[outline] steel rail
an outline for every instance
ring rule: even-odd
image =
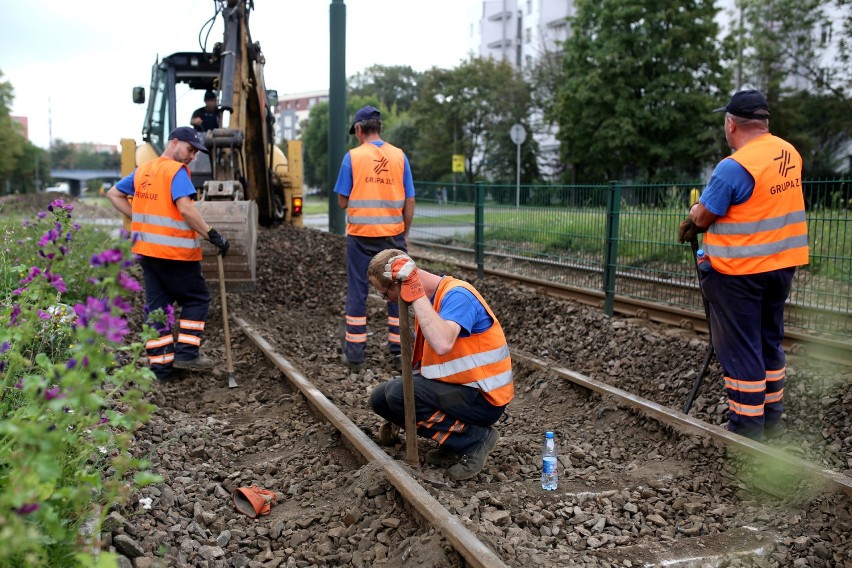
[[[549,267],[562,270],[589,273],[602,276],[605,271],[597,262],[593,265],[585,264],[578,262],[568,262],[548,259],[517,256],[510,253],[490,251],[484,251],[485,256],[522,262]],[[622,269],[618,269],[616,275],[617,280],[629,280],[649,284],[672,288],[676,290],[698,291],[698,284],[690,280],[666,278],[659,276],[640,274]],[[852,317],[852,313],[844,309],[792,301],[788,299],[786,307],[791,316],[797,316],[804,313],[813,313],[820,317],[845,318],[848,322]],[[465,248],[419,240],[411,240],[411,243],[426,248],[441,249],[472,255],[474,251]]]
[[[524,355],[513,350],[511,356],[513,360],[536,368],[546,370],[575,384],[603,395],[611,396],[619,403],[632,407],[664,423],[672,426],[688,434],[700,434],[742,452],[767,460],[774,465],[781,465],[790,471],[817,481],[827,487],[852,495],[852,478],[841,473],[826,469],[777,449],[741,436],[722,428],[705,422],[675,410],[565,368],[554,366],[545,361]]]
[[[706,319],[702,313],[663,304],[617,295],[614,304],[614,311],[620,314],[645,319],[664,324],[692,330],[707,334]],[[786,352],[797,356],[812,357],[824,361],[847,366],[852,365],[852,343],[789,331],[785,331],[785,336],[781,343]],[[540,280],[493,269],[485,268],[484,273],[509,281],[519,282],[541,290],[551,296],[567,299],[598,308],[603,308],[604,293],[600,291]],[[429,254],[414,252],[411,256],[435,262],[446,262]],[[454,262],[459,268],[475,272],[478,267],[470,264]]]
[[[506,564],[486,545],[482,542],[453,515],[425,490],[418,481],[408,474],[402,464],[389,456],[365,434],[338,408],[284,357],[277,353],[252,325],[239,316],[231,314],[234,321],[243,332],[289,380],[318,412],[339,431],[344,438],[368,461],[381,466],[387,479],[407,501],[413,505],[419,514],[440,531],[443,535],[465,559],[470,566],[481,568],[506,568]]]

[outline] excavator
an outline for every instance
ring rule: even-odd
[[[259,42],[252,42],[248,20],[255,0],[214,0],[215,14],[207,23],[211,28],[219,15],[224,20],[224,38],[209,53],[203,45],[201,52],[177,52],[157,61],[152,68],[149,96],[142,133],[143,142],[138,147],[133,139],[122,139],[122,174],[127,175],[137,166],[157,158],[164,150],[169,132],[176,127],[189,125],[189,114],[181,113],[178,108],[185,100],[200,101],[202,96],[188,97],[209,91],[217,93],[218,124],[222,126],[227,115],[227,126],[205,131],[202,136],[210,155],[199,152],[189,166],[192,181],[198,192],[197,205],[207,223],[227,237],[232,246],[224,261],[224,278],[232,290],[251,290],[256,279],[256,256],[258,225],[268,227],[285,223],[302,227],[302,150],[300,141],[288,141],[286,155],[274,142],[274,116],[271,109],[278,104],[277,92],[266,88],[263,72],[265,61]],[[219,278],[215,247],[205,242],[201,269],[208,281],[217,282]],[[145,87],[134,87],[133,103],[145,104]]]

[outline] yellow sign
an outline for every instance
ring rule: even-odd
[[[452,173],[464,173],[465,169],[464,159],[464,155],[454,154],[452,157]]]

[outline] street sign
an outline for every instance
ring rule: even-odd
[[[464,173],[465,170],[464,155],[460,154],[452,154],[452,173]]]
[[[510,135],[512,142],[518,145],[523,144],[526,138],[526,131],[522,125],[516,122],[510,129]]]

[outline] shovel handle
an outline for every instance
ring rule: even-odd
[[[401,355],[405,420],[406,462],[413,467],[419,467],[419,459],[416,435],[415,402],[412,366],[412,340],[409,319],[409,303],[400,298],[398,299],[399,313]]]
[[[230,341],[229,320],[226,295],[223,263],[222,256],[217,254],[220,296],[221,305],[223,316],[223,324],[225,340],[226,362],[226,370],[230,377],[234,372]]]

